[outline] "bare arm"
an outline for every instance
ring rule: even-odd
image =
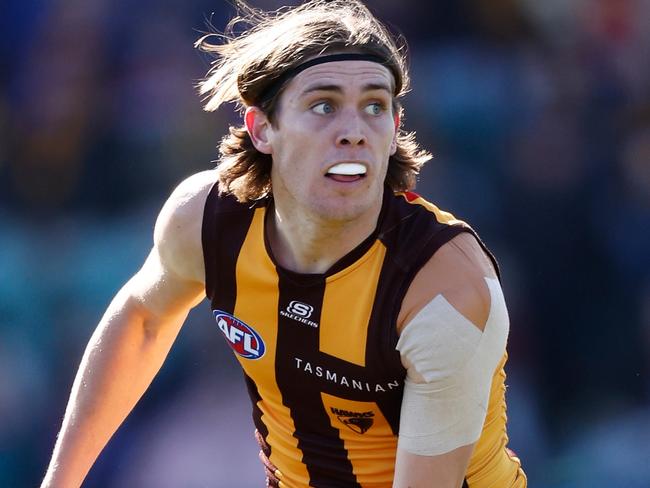
[[[411,453],[404,450],[398,450],[396,462],[394,484],[394,488],[461,488],[470,458],[474,448],[474,444],[463,446],[444,454],[433,456],[424,456]]]
[[[61,429],[42,488],[79,487],[101,451],[146,390],[163,363],[190,309],[201,301],[204,292],[202,255],[200,231],[204,200],[213,178],[208,171],[189,178],[176,189],[163,208],[157,220],[154,235],[154,246],[143,266],[115,296],[88,343],[75,379]]]
[[[402,407],[403,427],[410,425],[407,416],[412,415],[410,435],[425,436],[417,427],[432,421],[426,417],[436,414],[435,427],[440,429],[440,438],[445,440],[440,446],[423,437],[403,443],[411,448],[434,451],[426,454],[403,448],[401,438],[396,457],[394,488],[461,488],[477,437],[475,428],[481,426],[483,421],[477,417],[476,410],[468,410],[466,418],[459,401],[466,404],[485,397],[491,383],[492,371],[476,374],[471,370],[467,375],[455,374],[474,359],[473,341],[482,336],[491,312],[491,293],[484,278],[495,279],[493,267],[474,238],[468,234],[461,234],[442,247],[416,276],[405,298],[399,318],[399,331],[403,335],[406,326],[420,327],[418,338],[437,333],[435,341],[444,343],[439,350],[424,348],[410,358],[421,361],[422,368],[412,364],[408,366],[409,380],[417,391],[424,392],[424,397],[414,396],[415,400],[408,400],[406,393]],[[504,324],[491,325],[490,336],[499,335],[503,338],[503,331],[496,330]],[[446,327],[454,333],[451,337],[438,331]],[[463,338],[460,342],[445,342],[456,337]],[[490,357],[498,358],[501,354],[496,350]],[[432,354],[441,358],[428,359]],[[454,351],[444,360],[448,351]],[[443,298],[445,307],[439,305]],[[480,364],[492,363],[490,359]]]

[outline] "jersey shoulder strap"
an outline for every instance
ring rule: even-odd
[[[251,203],[239,203],[233,195],[220,194],[218,181],[213,186],[208,194],[205,204],[202,221],[202,245],[204,258],[206,295],[211,301],[214,297],[214,293],[217,286],[217,280],[234,280],[234,276],[225,276],[229,274],[234,274],[235,266],[240,249],[251,223],[255,209],[261,205],[265,205],[267,200]]]

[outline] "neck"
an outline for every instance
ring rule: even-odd
[[[283,209],[275,206],[267,229],[270,245],[276,260],[281,266],[295,272],[309,274],[317,274],[324,273],[343,257],[364,241],[376,228],[381,207],[381,199],[378,206],[359,218],[349,221],[333,221],[308,215],[297,215],[289,209]]]

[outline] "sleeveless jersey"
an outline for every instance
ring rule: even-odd
[[[216,324],[242,366],[253,408],[253,417],[270,487],[392,487],[402,393],[406,374],[396,347],[398,338],[396,324],[401,302],[414,276],[439,247],[463,231],[475,234],[469,226],[412,193],[396,194],[386,188],[377,228],[367,239],[322,274],[301,274],[282,268],[273,258],[265,233],[265,220],[272,217],[272,198],[249,204],[240,204],[231,196],[220,196],[216,183],[207,197],[203,219],[202,238],[207,291]],[[486,421],[468,468],[464,485],[473,488],[526,486],[519,461],[506,450],[504,357],[494,373]]]

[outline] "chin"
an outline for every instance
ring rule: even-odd
[[[334,203],[328,202],[328,204],[320,205],[314,210],[322,219],[344,223],[352,222],[364,216],[365,214],[373,209],[372,202],[349,201],[348,199],[342,199],[339,201]]]

